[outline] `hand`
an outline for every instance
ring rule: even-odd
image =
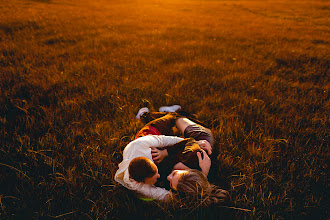
[[[206,151],[207,151],[208,155],[211,155],[212,153],[212,148],[209,142],[205,140],[199,140],[201,141],[196,141],[201,148],[202,149]]]
[[[151,147],[151,152],[153,161],[157,164],[163,161],[164,158],[168,156],[168,154],[167,149],[161,150],[158,149],[154,147]]]
[[[203,158],[202,160],[201,153],[199,152],[197,152],[197,156],[199,161],[199,165],[203,173],[207,176],[209,172],[211,165],[211,160],[209,156],[207,154],[205,150],[201,149],[203,154]]]

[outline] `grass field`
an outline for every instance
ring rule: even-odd
[[[329,21],[330,5],[328,1],[240,0],[75,0],[0,0],[0,218],[45,219],[128,219],[133,216],[146,219],[328,219],[328,187],[330,87],[329,74]],[[171,207],[164,208],[153,202],[142,202],[112,179],[122,156],[122,150],[133,139],[135,134],[143,125],[134,118],[142,103],[147,103],[156,110],[163,105],[180,104],[186,110],[195,114],[213,130],[217,142],[209,178],[211,182],[229,191],[234,202],[225,207],[198,208],[194,210]]]

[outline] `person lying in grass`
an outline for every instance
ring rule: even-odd
[[[119,168],[115,176],[115,180],[129,189],[134,191],[139,194],[140,198],[150,198],[162,201],[167,201],[181,197],[201,197],[206,205],[212,202],[222,202],[229,198],[229,193],[209,183],[207,177],[211,165],[211,161],[208,155],[212,153],[212,148],[210,143],[214,144],[214,139],[210,130],[173,111],[173,106],[169,107],[161,107],[160,110],[168,110],[172,113],[160,112],[156,112],[150,113],[148,108],[141,108],[136,118],[148,122],[137,134],[136,139],[126,146],[123,155],[123,162],[119,163]],[[158,168],[163,172],[160,173],[166,175],[171,187],[175,192],[167,190],[163,188],[154,186],[160,176]],[[172,128],[174,124],[187,139],[164,135],[173,135]]]
[[[115,181],[121,184],[125,187],[137,193],[139,197],[148,198],[152,198],[157,200],[164,201],[169,200],[169,191],[163,188],[157,187],[153,185],[157,182],[157,180],[160,176],[156,164],[153,162],[151,152],[151,147],[164,147],[173,145],[182,140],[183,138],[160,135],[149,135],[147,136],[141,137],[129,143],[125,148],[123,152],[123,161],[119,164],[119,168],[115,174]],[[135,173],[136,170],[141,171],[143,176],[140,178],[136,177],[135,176],[136,180],[133,179],[131,173]],[[137,169],[129,171],[130,163],[135,161],[137,161],[136,165]],[[142,161],[138,161],[138,157],[144,160]]]

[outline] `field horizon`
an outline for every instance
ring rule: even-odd
[[[134,216],[143,219],[328,219],[328,185],[330,88],[329,73],[329,18],[330,4],[326,1],[201,0],[82,0],[0,0],[0,218],[49,219],[130,219]],[[122,159],[122,151],[143,125],[134,115],[146,104],[153,110],[158,110],[159,106],[178,104],[185,110],[194,114],[213,131],[216,141],[209,178],[210,182],[230,192],[232,203],[223,205],[201,208],[164,207],[157,203],[141,201],[114,181],[113,177]]]

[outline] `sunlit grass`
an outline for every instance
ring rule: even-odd
[[[326,219],[327,162],[329,137],[329,45],[328,3],[323,1],[224,1],[166,0],[116,1],[112,0],[84,1],[44,0],[26,1],[3,1],[0,5],[0,117],[0,217],[59,218],[126,219],[130,217],[171,219],[176,218],[223,218],[288,219],[293,218]],[[195,114],[213,130],[217,143],[214,153],[209,180],[232,193],[233,203],[225,207],[189,210],[171,206],[164,207],[138,200],[132,193],[116,184],[113,179],[123,149],[143,125],[135,120],[135,114],[144,101],[156,110],[160,105],[179,104],[186,110]]]

